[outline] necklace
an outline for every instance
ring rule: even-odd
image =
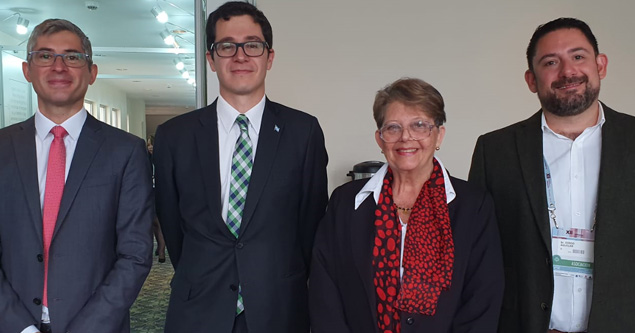
[[[401,207],[399,206],[395,203],[393,204],[396,209],[405,213],[409,213],[412,209],[412,207],[408,208]]]

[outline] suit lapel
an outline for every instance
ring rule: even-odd
[[[217,106],[217,101],[214,101],[211,105],[204,109],[200,117],[201,127],[196,130],[195,134],[197,151],[201,165],[202,175],[202,180],[204,185],[207,202],[216,224],[229,237],[234,237],[225,224],[222,214],[221,189],[218,148],[219,149],[218,133]]]
[[[269,177],[276,155],[280,138],[284,130],[284,121],[278,116],[278,112],[273,103],[267,99],[266,102],[261,125],[254,162],[249,184],[248,191],[241,224],[241,236],[250,222]]]
[[[101,146],[105,138],[101,130],[103,124],[90,115],[88,115],[82,128],[80,136],[76,146],[68,176],[65,185],[54,233],[54,238],[69,211],[80,187],[85,178],[86,174]]]
[[[602,143],[597,205],[596,212],[598,226],[614,223],[622,223],[623,221],[612,219],[602,219],[611,209],[611,203],[619,199],[619,193],[616,198],[616,188],[620,188],[619,182],[628,182],[631,177],[632,170],[626,170],[620,166],[628,165],[624,162],[629,160],[632,153],[629,149],[632,145],[624,143],[624,138],[630,137],[632,133],[624,132],[629,130],[620,125],[615,118],[616,112],[603,104],[605,123],[602,128]],[[606,226],[603,230],[619,230],[619,227]],[[605,237],[600,238],[596,234],[596,240],[613,239]],[[622,174],[624,170],[629,174]]]
[[[360,206],[357,210],[352,211],[350,219],[350,226],[351,230],[347,233],[351,236],[350,242],[354,261],[359,274],[359,279],[362,283],[368,299],[369,310],[373,318],[373,323],[377,323],[375,288],[373,282],[372,256],[374,243],[375,230],[374,225],[376,204],[371,194]],[[351,203],[351,208],[354,204],[355,203]]]
[[[535,222],[545,246],[551,254],[551,240],[549,223],[547,210],[546,187],[544,178],[543,155],[541,123],[541,113],[540,111],[523,123],[523,126],[516,133],[517,148],[522,175],[529,199]]]
[[[13,146],[19,173],[24,189],[25,197],[29,211],[37,233],[38,239],[42,239],[42,212],[40,202],[38,179],[37,162],[35,140],[35,132],[34,117],[32,117],[21,124],[21,131],[17,132],[13,139]]]

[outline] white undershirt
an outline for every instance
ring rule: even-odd
[[[240,135],[240,128],[235,122],[237,116],[241,114],[219,95],[217,102],[218,128],[219,150],[219,166],[221,186],[222,218],[226,220],[228,209],[230,177],[232,158],[236,142]],[[255,160],[260,128],[264,111],[266,99],[263,94],[261,101],[249,110],[244,113],[249,120],[248,132],[252,147],[252,156]]]
[[[44,197],[45,193],[47,168],[50,146],[54,137],[50,131],[53,127],[58,125],[46,117],[38,110],[35,115],[34,119],[35,125],[35,139],[36,149],[37,171],[41,208],[43,208]],[[68,133],[64,138],[64,143],[66,151],[65,176],[65,180],[67,179],[74,154],[79,137],[87,116],[86,110],[82,108],[80,111],[59,125],[63,127]],[[48,323],[50,320],[48,308],[42,305],[42,321]],[[34,326],[29,326],[20,333],[34,333],[40,330]]]
[[[557,221],[559,228],[566,230],[573,228],[591,229],[594,223],[597,198],[601,149],[601,127],[605,121],[602,105],[599,103],[599,112],[597,124],[586,129],[574,140],[553,132],[548,126],[542,114],[543,154],[551,172],[555,201]],[[565,332],[586,332],[590,310],[593,287],[593,280],[580,277],[569,277],[554,274],[554,294],[549,328]],[[553,221],[550,220],[551,227],[554,227]]]

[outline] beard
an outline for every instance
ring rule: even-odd
[[[557,116],[563,117],[574,116],[580,114],[589,108],[597,99],[599,95],[599,87],[592,87],[588,81],[588,77],[585,75],[581,77],[567,78],[556,81],[553,82],[550,90],[544,93],[538,92],[538,97],[543,109]],[[585,84],[585,89],[583,93],[570,92],[561,97],[556,96],[556,92],[559,87],[572,83],[575,84],[581,83]]]

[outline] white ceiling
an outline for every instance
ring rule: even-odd
[[[186,82],[175,67],[173,61],[176,57],[175,49],[163,43],[160,33],[164,28],[170,31],[185,30],[176,39],[191,75],[194,76],[194,14],[195,0],[99,0],[95,1],[75,0],[53,0],[49,1],[33,0],[1,0],[0,6],[0,44],[4,51],[16,51],[18,56],[25,57],[26,41],[34,26],[48,18],[61,18],[69,20],[81,28],[92,42],[94,61],[99,67],[98,80],[105,81],[126,92],[129,97],[144,100],[147,106],[178,106],[192,109],[195,105],[195,88]],[[151,8],[158,5],[169,14],[169,23],[162,24],[157,21],[151,12]],[[27,35],[19,35],[15,30],[18,17],[15,13],[30,21]],[[98,9],[90,11],[87,7],[87,2],[98,4]]]

